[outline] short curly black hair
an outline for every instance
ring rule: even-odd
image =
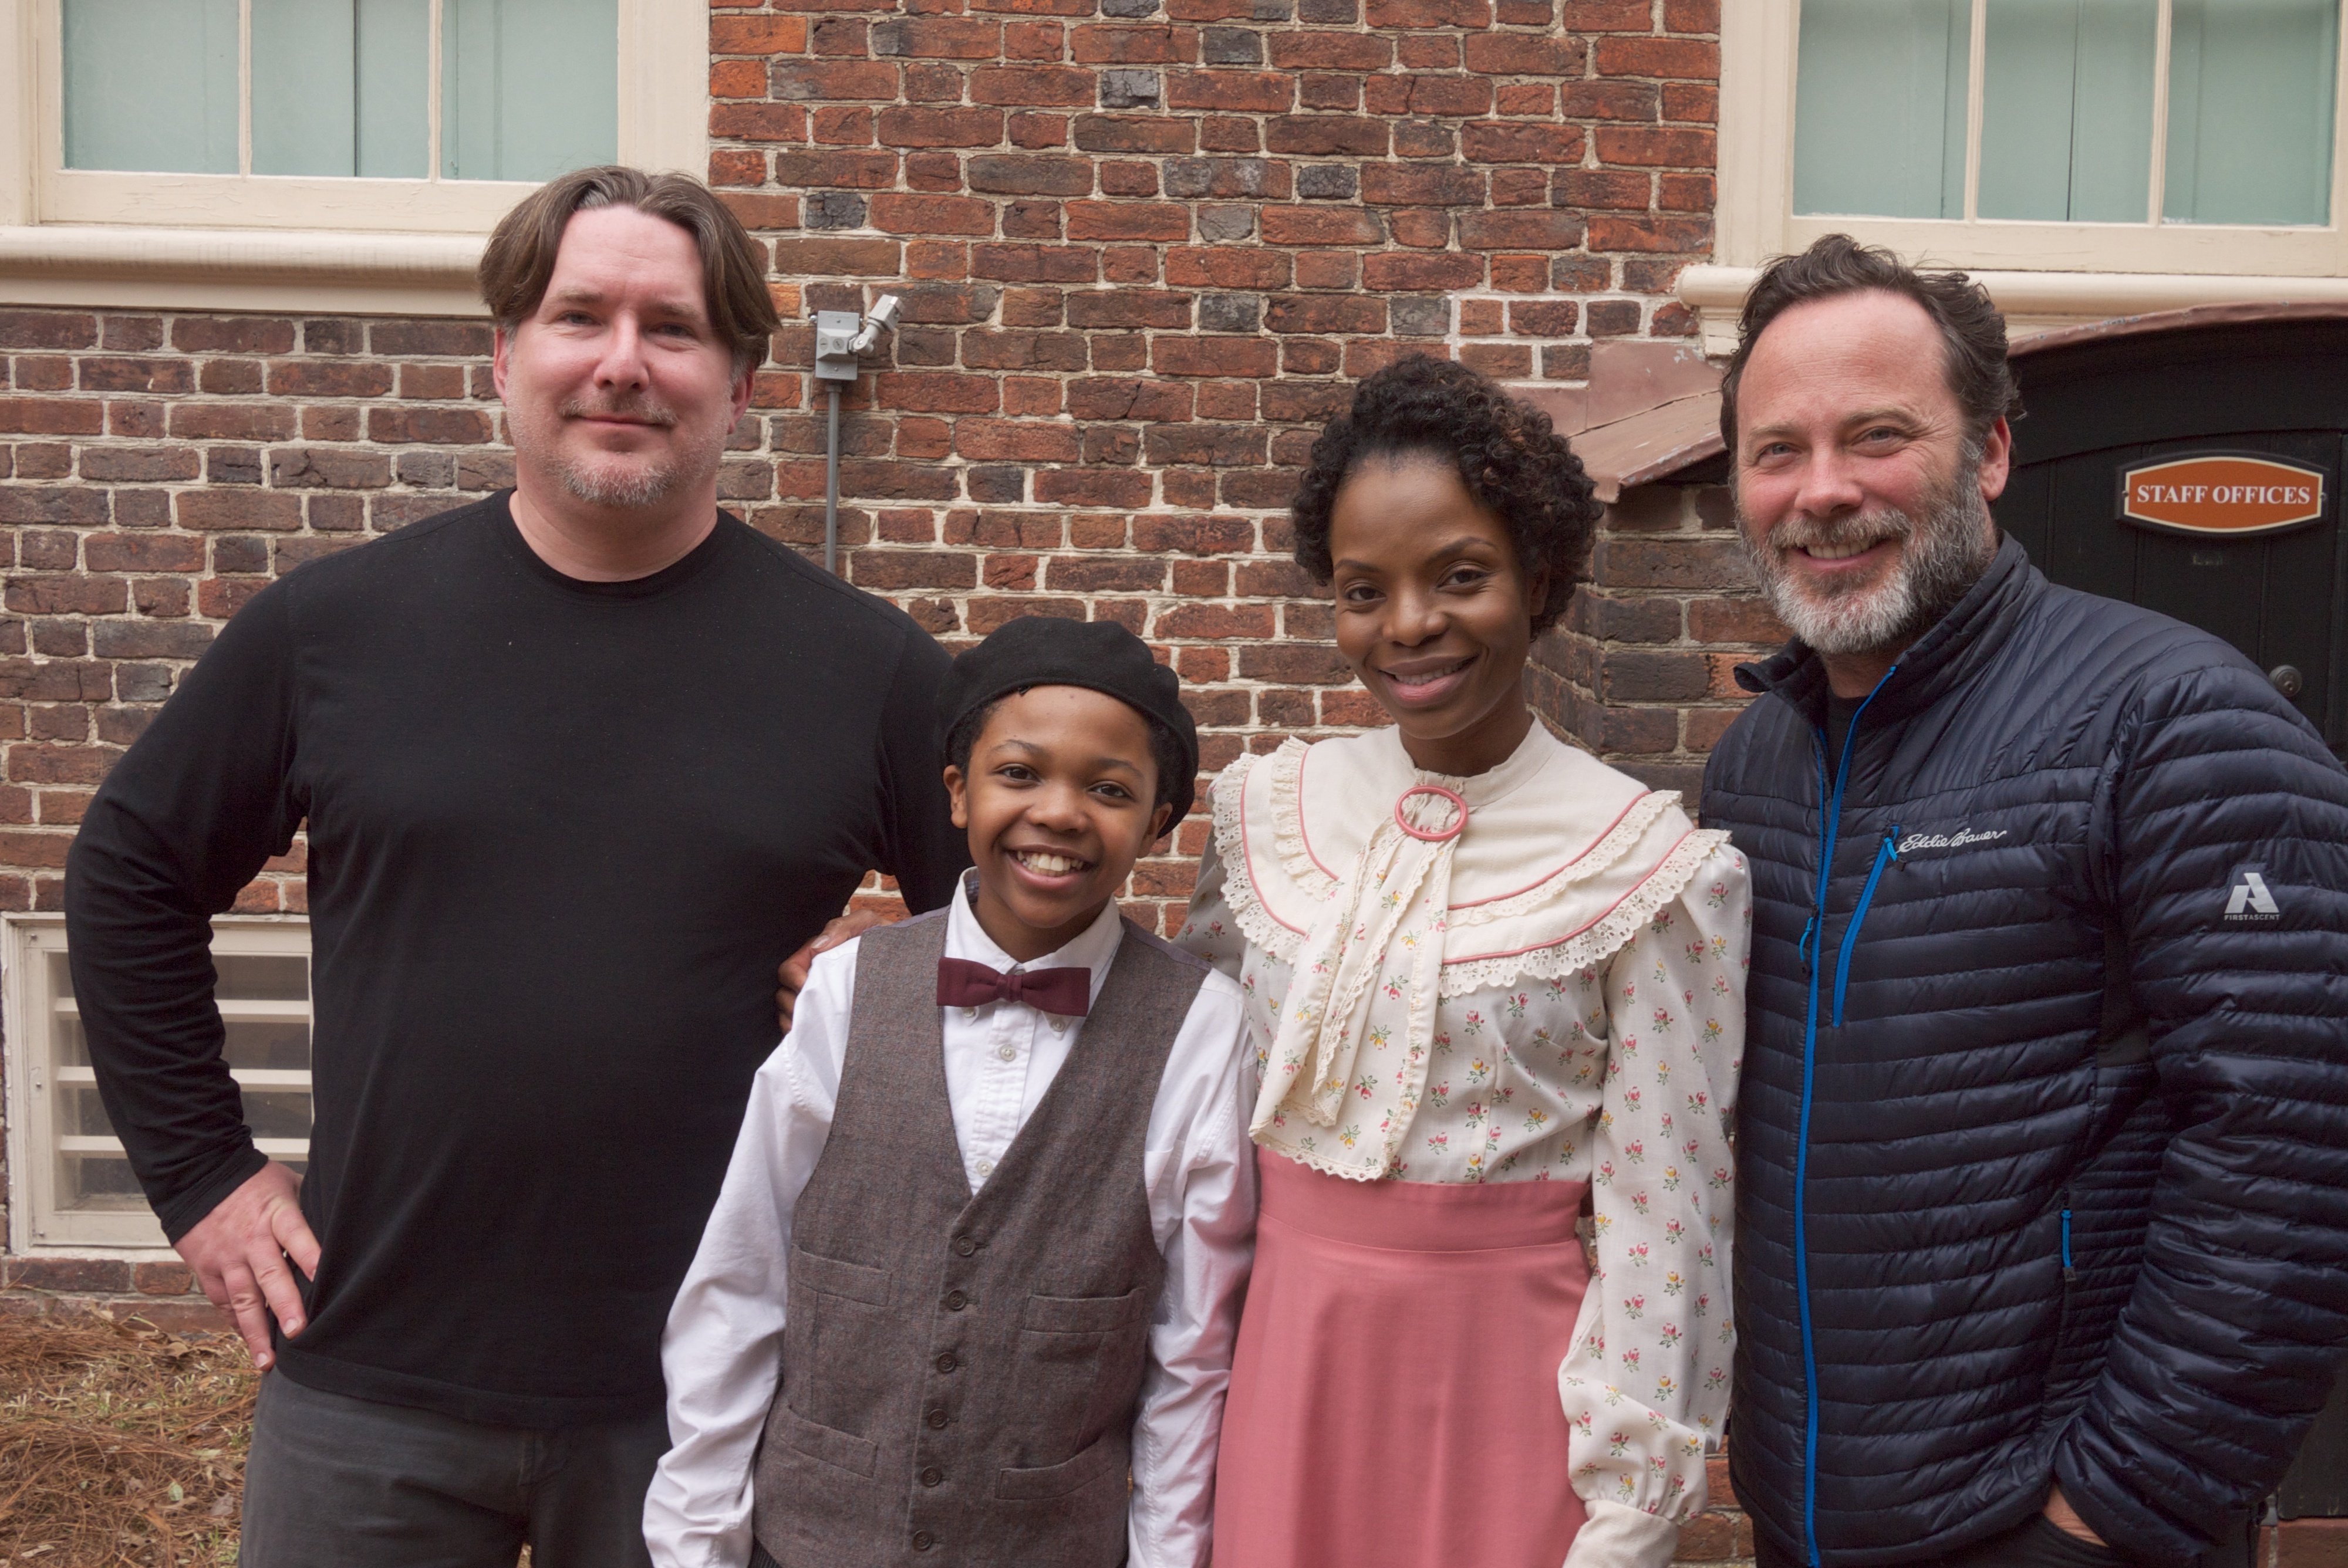
[[[1495,382],[1462,364],[1413,354],[1364,379],[1347,413],[1332,421],[1313,446],[1292,507],[1295,559],[1318,582],[1327,584],[1334,574],[1329,536],[1334,499],[1344,481],[1368,459],[1418,452],[1452,460],[1468,494],[1504,522],[1520,567],[1529,574],[1547,568],[1548,595],[1530,620],[1535,635],[1547,630],[1561,617],[1584,573],[1601,508],[1582,465],[1546,414],[1511,397]]]

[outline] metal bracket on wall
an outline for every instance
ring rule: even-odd
[[[892,326],[901,307],[895,295],[885,295],[875,303],[869,317],[847,311],[819,311],[817,314],[815,376],[828,385],[825,553],[825,569],[837,576],[839,403],[839,384],[857,380],[860,369],[860,355],[876,343],[881,332]]]

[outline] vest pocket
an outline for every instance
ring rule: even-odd
[[[1022,1328],[1046,1333],[1082,1334],[1111,1332],[1141,1317],[1147,1309],[1142,1290],[1137,1289],[1117,1296],[1057,1296],[1036,1294],[1029,1296],[1022,1316]]]
[[[1106,1434],[1069,1460],[1056,1465],[1027,1469],[1007,1468],[999,1471],[994,1491],[995,1498],[1006,1501],[1044,1501],[1066,1496],[1094,1484],[1107,1476],[1120,1474],[1123,1468],[1114,1434]]]
[[[877,1467],[878,1443],[810,1420],[778,1400],[774,1410],[782,1433],[792,1449],[816,1460],[865,1478],[873,1477]]]
[[[890,1301],[890,1272],[885,1269],[822,1256],[794,1246],[790,1262],[789,1285],[878,1307],[886,1307]]]

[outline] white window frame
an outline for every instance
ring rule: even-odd
[[[62,916],[12,914],[0,918],[0,1012],[5,1012],[9,1249],[18,1255],[148,1254],[159,1258],[173,1256],[151,1211],[82,1214],[56,1209],[52,1153],[57,1137],[54,1086],[70,1075],[78,1082],[94,1082],[88,1068],[59,1068],[48,1021],[75,1004],[51,995],[47,958],[67,949]],[[212,921],[214,952],[307,956],[311,948],[309,924],[303,918],[224,916]],[[313,1004],[247,1000],[224,1004],[239,1017],[311,1017]],[[304,1069],[237,1069],[238,1082],[307,1087],[312,1075]],[[307,1140],[261,1139],[257,1146],[272,1157],[306,1160]]]
[[[2348,300],[2348,46],[2343,46],[2336,81],[2331,220],[2324,227],[2159,224],[2159,142],[2166,139],[2168,6],[2164,6],[2156,69],[2156,171],[2147,198],[2149,224],[1982,220],[1975,214],[1983,80],[1984,4],[1974,0],[1969,91],[1966,220],[1925,220],[1796,214],[1793,210],[1795,108],[1800,0],[1731,0],[1724,5],[1715,265],[1689,269],[1681,281],[1681,296],[1700,312],[1708,354],[1733,349],[1735,313],[1759,267],[1771,256],[1800,251],[1822,234],[1841,231],[1890,248],[1915,262],[1972,271],[2008,313],[2010,329],[2025,332],[2127,314],[2227,302],[2323,302]]]
[[[482,315],[471,277],[488,231],[532,187],[529,182],[147,174],[62,169],[60,0],[0,0],[0,304]],[[618,149],[620,162],[705,174],[708,159],[708,0],[619,0],[620,84]]]

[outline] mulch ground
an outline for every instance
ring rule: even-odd
[[[0,1563],[59,1568],[178,1568],[233,1563],[242,1461],[256,1383],[241,1342],[232,1336],[180,1337],[136,1319],[0,1314]]]

